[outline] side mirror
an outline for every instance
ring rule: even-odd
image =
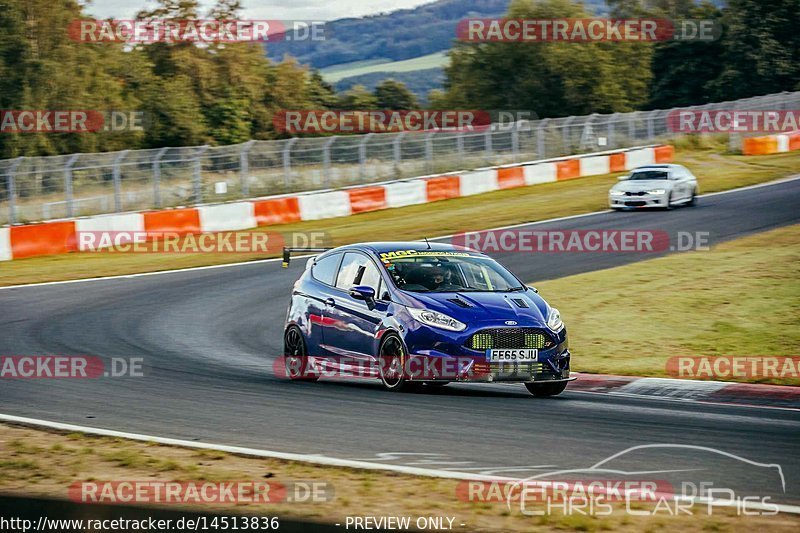
[[[374,289],[368,286],[353,286],[349,291],[349,295],[353,298],[357,300],[362,300],[368,303],[374,301],[375,297],[375,293]]]
[[[539,293],[538,289],[533,286],[527,286],[528,288],[529,289],[533,291],[533,292],[538,294]]]

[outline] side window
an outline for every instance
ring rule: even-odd
[[[359,253],[349,252],[346,253],[338,274],[336,282],[337,288],[347,290],[357,285],[369,286],[378,291],[381,279],[379,271],[372,261],[367,257]]]
[[[312,267],[311,274],[313,278],[329,285],[334,285],[335,278],[339,261],[341,258],[341,253],[337,253],[325,257],[317,262]]]

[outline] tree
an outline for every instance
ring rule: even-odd
[[[355,85],[341,95],[338,104],[338,108],[345,110],[355,110],[378,109],[377,101],[374,95],[367,90],[363,85]]]
[[[446,70],[447,102],[451,107],[489,109],[521,109],[533,111],[542,117],[631,111],[640,107],[647,101],[650,78],[651,43],[621,42],[569,43],[557,42],[525,42],[515,43],[495,42],[491,43],[459,43],[450,51],[451,64]],[[508,18],[519,19],[584,18],[589,16],[580,5],[564,0],[514,0],[509,7]]]
[[[796,89],[800,86],[800,35],[797,30],[800,25],[800,0],[730,0],[722,20],[725,28],[722,40],[723,53],[720,59],[723,66],[720,75],[708,85],[714,99],[731,99]]]
[[[723,64],[720,60],[724,49],[721,40],[707,41],[686,41],[675,40],[656,43],[652,64],[653,78],[649,107],[663,109],[672,107],[697,105],[713,101],[715,96],[711,89],[711,84],[722,72]],[[707,3],[700,6],[690,8],[685,18],[699,20],[713,20],[720,25],[723,11]]]
[[[418,103],[414,94],[401,82],[391,79],[387,79],[377,85],[373,93],[375,98],[377,107],[381,109],[400,110],[410,110],[418,107]]]

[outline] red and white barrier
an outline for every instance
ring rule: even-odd
[[[623,171],[644,165],[669,162],[674,158],[674,147],[664,145],[598,153],[427,177],[338,190],[313,192],[291,196],[280,196],[220,204],[146,212],[96,216],[55,222],[0,228],[0,261],[34,256],[64,253],[81,249],[75,232],[135,232],[192,234],[242,230],[257,227],[346,216],[389,208],[421,204],[518,187]],[[781,145],[794,146],[791,136]],[[796,142],[800,149],[800,136]]]
[[[768,155],[788,152],[796,150],[800,150],[800,130],[783,134],[744,138],[743,140],[742,151],[744,155]]]
[[[525,184],[530,185],[553,182],[557,181],[557,165],[551,162],[549,163],[543,163],[528,165],[523,167]]]
[[[94,217],[75,219],[75,229],[78,234],[85,232],[110,232],[119,233],[118,243],[123,244],[131,241],[130,235],[134,233],[144,232],[144,216],[140,213],[124,213],[126,214],[102,215]],[[81,240],[79,235],[77,242],[78,249],[82,250],[91,248]]]
[[[386,203],[388,208],[392,208],[413,205],[422,204],[427,202],[427,190],[425,180],[417,179],[418,180],[402,181],[393,183],[389,183],[384,186],[386,191]]]
[[[325,192],[302,195],[298,197],[300,215],[302,221],[348,216],[352,213],[349,196],[346,191],[333,191],[329,192]]]
[[[197,207],[202,232],[210,232],[233,231],[252,228],[257,226],[255,216],[253,202],[244,201],[231,203],[202,206]]]
[[[6,227],[0,229],[0,261],[10,260],[13,258],[12,253],[10,235],[10,228]]]

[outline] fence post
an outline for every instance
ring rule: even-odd
[[[607,129],[607,148],[612,149],[616,147],[614,142],[615,126],[615,121],[619,114],[620,113],[613,113],[609,118]]]
[[[490,124],[485,134],[485,145],[486,159],[488,160],[492,157],[493,153],[492,136],[494,132],[491,124]]]
[[[515,121],[512,126],[511,138],[512,152],[512,156],[514,161],[516,162],[518,158],[519,152],[519,125],[520,121]]]
[[[73,195],[72,167],[77,160],[80,154],[75,154],[70,157],[65,166],[64,175],[65,206],[66,217],[70,217],[74,216]]]
[[[169,149],[168,147],[162,147],[156,154],[153,164],[153,181],[154,207],[159,208],[161,207],[160,185],[161,172],[160,161]]]
[[[647,121],[648,141],[652,140],[655,136],[654,127],[655,116],[659,111],[649,111]]]
[[[431,173],[433,167],[432,163],[433,157],[433,153],[432,136],[437,132],[432,131],[427,133],[424,139],[425,145],[426,172]]]
[[[402,156],[401,143],[402,139],[406,134],[408,132],[399,132],[396,136],[393,142],[394,164],[396,177],[401,177],[401,171],[400,167],[402,160]]]
[[[120,165],[122,161],[128,154],[129,150],[125,150],[121,152],[114,158],[112,174],[113,178],[114,194],[114,200],[115,212],[122,212],[122,199],[121,176],[121,172]]]
[[[241,196],[245,197],[249,196],[249,183],[248,179],[249,169],[249,152],[255,142],[253,139],[245,143],[240,154],[240,178],[241,182],[240,186],[241,192]]]
[[[630,140],[635,142],[636,136],[636,129],[635,120],[638,112],[632,112],[628,113],[629,119],[628,125],[629,135]]]
[[[374,135],[374,133],[367,133],[359,144],[358,151],[359,149],[359,174],[362,184],[365,180],[366,176],[366,171],[365,167],[366,161],[366,147],[367,143]]]
[[[570,116],[565,119],[563,126],[562,135],[562,140],[563,148],[562,153],[565,155],[569,155],[571,151],[571,142],[570,135],[571,131],[570,129],[570,125],[575,118],[578,118],[575,116]]]
[[[465,132],[462,128],[457,134],[456,139],[456,143],[457,151],[459,156],[463,156],[464,150],[464,142]]]
[[[209,147],[207,144],[199,147],[194,156],[195,160],[194,179],[194,203],[198,204],[202,203],[203,196],[202,191],[202,157]]]
[[[537,157],[542,158],[546,158],[545,131],[545,127],[549,119],[544,119],[539,122],[537,129]]]
[[[331,162],[330,149],[333,143],[337,140],[338,136],[332,136],[324,143],[323,148],[323,183],[326,188],[329,187],[330,182]]]
[[[285,190],[288,192],[291,175],[291,149],[293,145],[298,139],[297,137],[293,137],[286,142],[282,152],[283,165],[284,171],[284,180]]]
[[[16,204],[15,206],[16,193],[15,174],[17,169],[24,159],[24,157],[17,157],[12,163],[7,172],[8,205],[9,210],[8,214],[9,220],[9,225],[16,223]]]

